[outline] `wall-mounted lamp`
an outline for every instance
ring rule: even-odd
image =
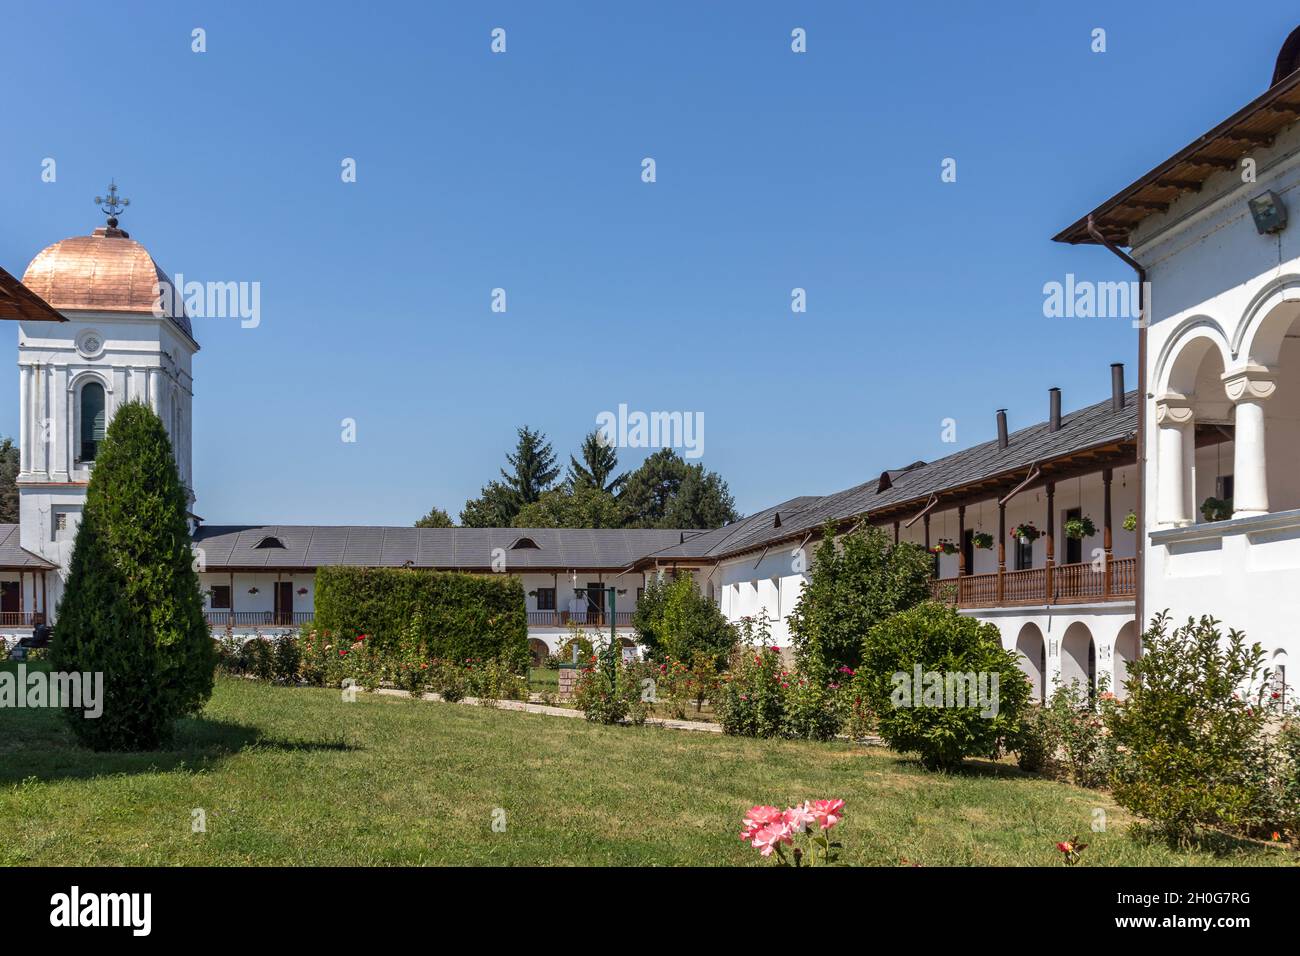
[[[1262,235],[1267,234],[1277,233],[1285,229],[1288,219],[1287,209],[1277,194],[1270,190],[1247,201],[1258,232]]]

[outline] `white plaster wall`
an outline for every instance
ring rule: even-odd
[[[1210,350],[1194,377],[1191,397],[1199,422],[1232,422],[1233,411],[1218,377],[1261,359],[1254,335],[1263,316],[1300,296],[1300,130],[1292,126],[1268,149],[1256,150],[1257,182],[1243,184],[1236,171],[1215,175],[1199,194],[1188,194],[1164,214],[1151,217],[1135,237],[1134,256],[1147,267],[1151,290],[1151,325],[1148,331],[1148,398],[1142,410],[1149,440],[1145,487],[1148,533],[1156,533],[1146,552],[1144,607],[1147,616],[1169,608],[1175,622],[1208,613],[1263,645],[1269,653],[1300,654],[1295,622],[1300,611],[1300,594],[1294,585],[1300,574],[1300,527],[1286,512],[1300,507],[1300,345],[1286,340],[1275,366],[1279,373],[1276,391],[1265,403],[1266,453],[1270,510],[1281,515],[1205,526],[1196,509],[1193,528],[1165,534],[1154,523],[1158,484],[1162,479],[1156,458],[1155,398],[1163,394],[1178,357],[1201,341]],[[1291,225],[1277,236],[1257,233],[1246,200],[1271,188],[1290,208]],[[1194,508],[1213,492],[1215,473],[1235,474],[1232,444],[1225,444],[1219,464],[1214,449],[1199,449],[1195,457]]]
[[[71,549],[51,536],[50,525],[55,508],[79,509],[93,464],[78,462],[79,419],[76,399],[81,385],[91,377],[104,385],[108,421],[123,403],[136,398],[149,404],[162,418],[171,436],[182,480],[192,488],[192,360],[194,347],[169,321],[146,315],[66,310],[67,323],[20,321],[18,343],[21,464],[20,483],[20,520],[23,547],[67,570]],[[77,337],[90,329],[100,333],[103,352],[85,358],[76,350]]]
[[[1063,638],[1073,625],[1077,631],[1084,628],[1095,644],[1097,681],[1104,675],[1108,676],[1110,690],[1124,697],[1122,683],[1116,676],[1124,673],[1124,665],[1115,655],[1116,640],[1127,625],[1132,625],[1134,618],[1133,602],[1113,602],[1092,605],[1049,606],[982,610],[967,610],[960,612],[995,625],[999,631],[1004,649],[1015,651],[1022,632],[1026,627],[1036,627],[1042,636],[1046,652],[1045,690],[1049,695],[1055,686],[1069,676],[1073,663],[1063,646]]]

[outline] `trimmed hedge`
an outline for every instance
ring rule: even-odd
[[[365,633],[375,651],[397,653],[402,644],[414,641],[428,656],[454,661],[495,659],[520,670],[528,666],[527,617],[523,586],[517,578],[501,575],[480,575],[412,569],[325,567],[316,571],[315,627],[350,641]]]

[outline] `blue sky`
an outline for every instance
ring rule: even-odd
[[[226,3],[11,4],[6,11],[5,136],[0,148],[0,265],[19,275],[42,246],[102,223],[92,201],[114,176],[132,205],[121,221],[167,271],[194,279],[261,283],[261,326],[243,330],[234,319],[198,319],[194,424],[197,509],[209,522],[410,523],[436,503],[454,514],[497,470],[521,423],[545,430],[565,461],[602,409],[687,410],[705,415],[705,463],[728,479],[741,511],[853,485],[889,467],[948,454],[940,422],[954,417],[961,447],[992,437],[996,407],[1007,406],[1013,428],[1045,418],[1049,386],[1061,386],[1067,410],[1106,397],[1110,361],[1125,361],[1135,383],[1136,334],[1123,319],[1044,319],[1042,285],[1072,272],[1086,280],[1131,278],[1105,250],[1051,244],[1056,232],[1264,90],[1279,46],[1297,20],[1292,5],[1264,2],[1225,22],[1222,5],[1196,0],[1170,10],[1124,3],[1054,4],[673,3],[278,4]],[[18,433],[16,364],[0,360],[0,435]],[[807,29],[808,53],[790,52],[792,28]],[[791,288],[807,289],[807,313],[790,312]],[[506,29],[507,53],[489,52],[492,28]],[[507,290],[507,313],[489,310],[492,288]],[[341,182],[342,158],[357,159],[357,183]],[[341,419],[357,420],[356,444],[340,441]],[[1090,52],[1092,28],[1107,30],[1107,52]],[[207,53],[190,52],[193,28],[207,30]],[[943,158],[957,159],[957,182],[940,182]],[[656,159],[657,183],[641,182],[642,158]],[[41,182],[43,158],[57,160],[57,182]]]

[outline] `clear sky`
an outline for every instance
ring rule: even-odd
[[[133,203],[121,221],[167,271],[190,279],[261,283],[261,326],[245,330],[236,319],[196,319],[194,440],[197,510],[209,522],[410,523],[435,503],[453,514],[496,472],[521,423],[545,430],[565,460],[604,409],[702,411],[705,465],[722,473],[746,514],[793,495],[834,492],[909,461],[943,456],[942,419],[955,418],[961,447],[993,436],[995,408],[1006,405],[1014,428],[1046,417],[1048,387],[1061,386],[1067,411],[1108,395],[1108,363],[1124,360],[1135,383],[1136,333],[1124,319],[1044,319],[1043,283],[1063,279],[1128,280],[1132,274],[1102,249],[1051,244],[1052,235],[1266,89],[1280,44],[1299,19],[1292,4],[1262,2],[1231,18],[1219,2],[1157,4],[765,2],[281,3],[22,3],[5,0],[0,159],[0,265],[19,275],[42,246],[103,223],[92,201],[113,176]],[[16,365],[0,360],[0,434],[18,434]],[[807,313],[791,312],[792,288],[807,289]],[[489,51],[494,27],[506,29],[506,54]],[[790,51],[793,28],[807,30],[807,53]],[[507,312],[491,312],[491,289],[506,289]],[[941,183],[941,162],[957,159],[957,182]],[[207,53],[191,52],[193,28],[206,29]],[[341,441],[341,419],[356,419],[357,442]],[[1091,53],[1093,28],[1106,29],[1106,53]],[[642,158],[655,158],[657,182],[642,183]],[[343,158],[356,159],[357,182],[341,181]],[[57,181],[41,181],[43,159],[56,159]]]

